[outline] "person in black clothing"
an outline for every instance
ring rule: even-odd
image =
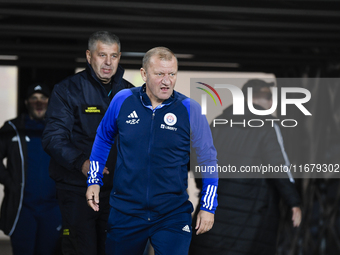
[[[47,112],[47,124],[43,134],[43,146],[45,150],[51,157],[51,161],[49,169],[51,177],[56,181],[57,195],[63,219],[63,228],[62,249],[64,254],[105,254],[106,227],[109,211],[109,195],[112,188],[112,178],[117,153],[114,145],[107,162],[105,170],[104,184],[101,194],[101,212],[95,212],[88,206],[85,197],[87,186],[87,173],[89,169],[89,158],[97,127],[109,106],[111,100],[116,93],[125,88],[134,87],[129,82],[123,79],[124,70],[119,64],[121,51],[119,38],[111,32],[101,31],[94,33],[90,36],[86,53],[87,63],[86,70],[65,79],[55,86],[51,96]]]
[[[219,255],[260,255],[272,255],[276,253],[276,245],[279,220],[279,202],[281,197],[292,210],[292,221],[294,227],[298,227],[301,221],[300,198],[296,190],[292,176],[284,172],[281,178],[243,178],[229,178],[226,173],[224,178],[220,175],[218,191],[219,197],[219,210],[215,211],[215,226],[204,236],[193,235],[190,250],[190,255],[210,254]],[[236,166],[236,170],[243,166],[257,166],[270,164],[272,166],[289,165],[288,158],[284,150],[280,128],[276,125],[272,127],[271,121],[264,121],[265,125],[261,127],[250,127],[246,125],[239,124],[231,126],[227,125],[217,125],[212,128],[214,142],[217,152],[219,166]],[[270,88],[273,84],[258,80],[249,80],[242,89],[247,100],[247,90],[250,86],[253,90],[253,102],[254,108],[260,110],[269,109],[272,104],[272,94]],[[233,115],[233,106],[229,106],[217,119],[224,119],[239,123],[253,119],[266,119],[275,118],[272,116],[259,116],[252,113],[245,106],[245,115]],[[200,186],[198,178],[196,186]]]
[[[48,87],[40,83],[32,85],[28,88],[25,103],[28,110],[28,114],[24,114],[12,120],[6,121],[0,132],[0,183],[4,184],[5,188],[5,195],[1,209],[0,227],[11,239],[12,250],[14,255],[41,254],[52,255],[57,251],[61,227],[61,215],[56,196],[55,182],[49,177],[47,169],[50,161],[50,157],[43,149],[41,143],[42,132],[45,126],[44,118],[47,108],[48,98],[50,94]],[[3,163],[3,158],[7,158],[7,162],[6,167]]]

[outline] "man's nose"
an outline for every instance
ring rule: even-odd
[[[163,84],[168,85],[172,84],[171,83],[170,76],[168,75],[164,75],[163,80],[162,79]]]
[[[37,105],[35,106],[41,106],[43,103],[43,101],[39,99],[38,99],[35,104]]]
[[[105,64],[110,65],[111,65],[111,60],[112,62],[111,56],[107,56],[105,60]]]

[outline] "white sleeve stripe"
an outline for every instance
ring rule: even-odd
[[[214,186],[213,197],[212,195],[211,202],[211,206],[210,204],[209,210],[211,210],[213,206],[214,202],[215,195],[216,195],[217,186]]]
[[[206,207],[207,203],[206,204],[207,197],[209,193],[211,185],[208,185],[207,191],[204,197],[204,201],[203,199],[204,203],[203,207]]]
[[[91,163],[90,166],[90,173],[94,172],[94,166],[93,162],[89,162]]]
[[[99,162],[97,161],[91,161],[90,164],[90,175],[89,182],[92,183],[98,183],[97,172],[98,174],[99,168]]]
[[[212,210],[208,208],[212,208],[214,200],[214,198],[216,194],[217,186],[213,185],[210,185],[209,184],[210,188],[206,193],[205,198],[208,197],[208,202],[203,205],[203,207],[204,207],[210,210]]]
[[[208,202],[204,207],[208,209],[211,205],[211,199],[212,195],[214,192],[214,185],[208,185],[211,186],[210,191],[207,191],[208,198]]]
[[[275,123],[274,125],[274,129],[275,129],[279,145],[280,145],[281,151],[283,155],[285,161],[285,165],[288,167],[290,164],[289,160],[284,148],[283,141],[283,140],[279,126]],[[289,178],[290,182],[295,183],[295,181],[292,175],[288,170],[287,173],[287,174]]]

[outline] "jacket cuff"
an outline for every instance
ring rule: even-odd
[[[200,208],[200,210],[206,211],[211,213],[214,214],[215,214],[216,208],[215,208],[212,210],[206,209],[208,208],[203,207],[203,205],[201,205]]]
[[[75,169],[81,172],[82,172],[82,167],[84,163],[88,158],[89,157],[87,157],[83,154],[77,158],[75,162]]]

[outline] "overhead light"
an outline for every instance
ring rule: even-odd
[[[133,57],[144,57],[145,53],[141,52],[122,52],[122,56]],[[194,55],[192,54],[175,54],[175,56],[179,59],[190,59],[194,57]]]
[[[194,57],[194,55],[192,54],[175,54],[176,57],[180,59],[190,59]]]
[[[18,60],[18,56],[12,55],[0,55],[0,60]]]
[[[122,56],[127,57],[144,57],[145,53],[141,52],[122,52]],[[194,55],[192,54],[175,54],[178,59],[190,59],[194,57]],[[76,58],[75,62],[82,63],[86,62],[86,58]]]
[[[230,63],[212,62],[186,62],[180,61],[179,64],[179,66],[187,66],[206,67],[215,67],[234,68],[239,68],[240,66],[240,64],[236,63]],[[120,63],[125,64],[140,64],[142,63],[138,60],[121,59]]]
[[[122,52],[122,56],[133,57],[143,57],[145,54],[146,53],[138,52]]]
[[[240,66],[240,64],[236,63],[232,63],[214,62],[179,62],[179,65],[182,66],[191,66],[208,67],[218,67],[235,68],[239,68]]]
[[[129,64],[142,65],[141,61],[139,60],[133,60],[125,59],[121,59],[120,62],[122,64]]]
[[[76,58],[75,61],[79,63],[85,63],[86,62],[86,58]]]

